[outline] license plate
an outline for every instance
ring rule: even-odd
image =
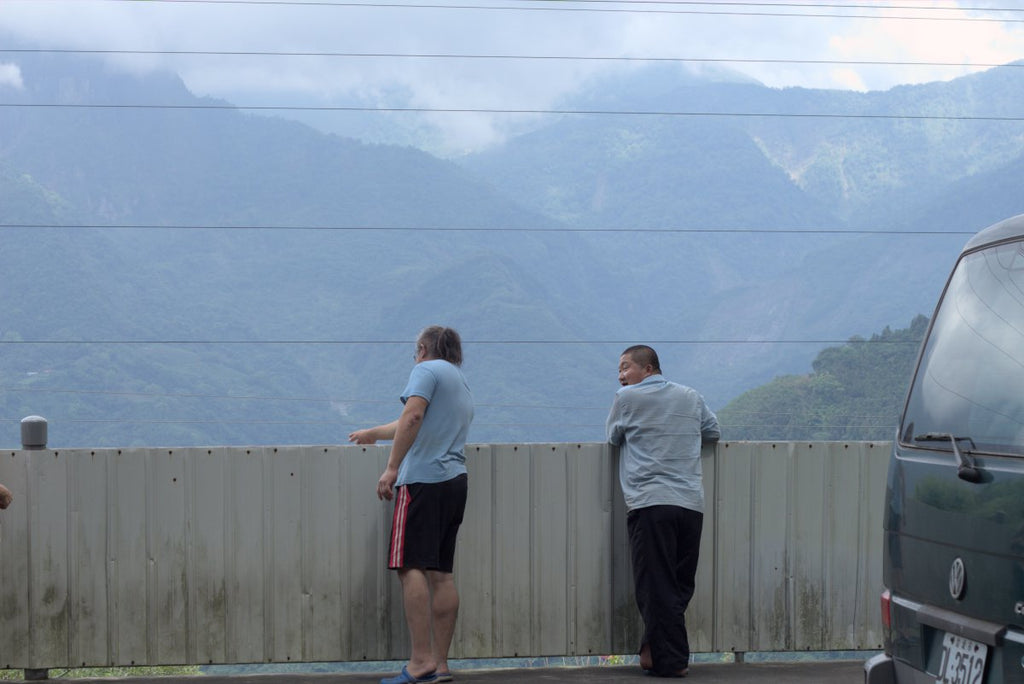
[[[988,647],[984,644],[946,632],[943,639],[943,652],[936,684],[983,684]]]

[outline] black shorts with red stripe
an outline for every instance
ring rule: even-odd
[[[391,569],[412,568],[450,573],[453,572],[457,532],[463,520],[468,490],[468,478],[465,473],[450,480],[437,483],[411,483],[397,488],[387,567]]]

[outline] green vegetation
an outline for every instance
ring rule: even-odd
[[[718,412],[725,438],[737,440],[885,440],[893,437],[920,343],[927,329],[928,319],[924,316],[916,316],[907,328],[893,331],[888,328],[867,340],[855,337],[842,347],[830,347],[820,352],[813,363],[813,372],[805,375],[786,375],[745,393]]]

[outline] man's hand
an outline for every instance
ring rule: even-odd
[[[362,430],[356,430],[349,434],[348,438],[350,442],[360,445],[371,445],[376,444],[376,438],[374,437],[372,429],[364,429]]]
[[[377,495],[380,500],[386,500],[390,501],[393,497],[394,493],[393,488],[398,476],[398,469],[390,466],[385,469],[378,482],[377,489]]]
[[[7,488],[0,484],[0,510],[6,509],[9,506],[13,499],[13,495]]]

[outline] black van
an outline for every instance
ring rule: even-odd
[[[1024,681],[1024,214],[986,228],[968,242],[955,265],[931,321],[904,408],[889,467],[884,524],[882,617],[886,651],[865,663],[866,684],[898,683],[989,684]]]

